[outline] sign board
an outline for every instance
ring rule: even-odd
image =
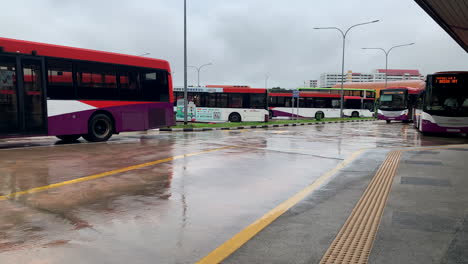
[[[299,90],[293,90],[293,95],[292,93],[293,97],[294,98],[299,98]]]
[[[187,87],[187,92],[199,92],[216,93],[221,93],[223,92],[223,88],[219,88],[203,87]],[[184,91],[184,87],[173,87],[173,91],[176,92],[182,92]]]
[[[204,122],[219,121],[217,122],[221,121],[221,113],[222,109],[218,108],[212,108],[196,107],[194,103],[193,102],[189,102],[188,107],[188,116],[187,116],[189,121]],[[182,106],[177,106],[176,109],[176,119],[179,121],[184,119],[184,107]]]

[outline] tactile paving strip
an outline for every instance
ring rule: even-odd
[[[388,154],[386,159],[382,164],[376,174],[371,181],[349,217],[325,254],[322,258],[320,263],[324,264],[335,263],[367,263],[380,222],[399,162],[401,155],[401,151],[393,151]]]

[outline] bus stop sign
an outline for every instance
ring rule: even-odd
[[[299,91],[297,90],[293,90],[293,95],[292,93],[293,97],[294,98],[299,98]]]

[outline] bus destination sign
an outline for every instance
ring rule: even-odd
[[[383,91],[380,93],[385,94],[404,94],[404,91]]]
[[[438,84],[457,84],[458,82],[458,78],[455,76],[436,76],[435,79],[435,83]]]

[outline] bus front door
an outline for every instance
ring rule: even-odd
[[[47,124],[45,104],[44,89],[45,82],[43,68],[43,60],[36,57],[14,56],[2,55],[0,58],[0,136],[28,135],[47,134]]]
[[[23,102],[24,132],[27,134],[47,134],[47,124],[44,91],[44,83],[43,62],[41,59],[29,58],[22,58],[21,61],[23,92],[22,96]]]

